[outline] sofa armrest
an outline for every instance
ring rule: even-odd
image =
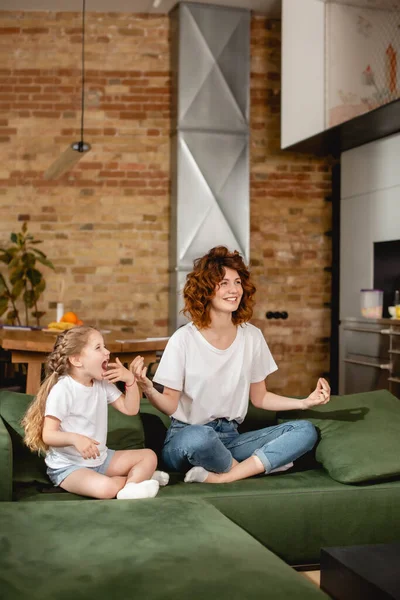
[[[12,443],[10,435],[1,417],[0,418],[0,501],[12,501],[12,484],[13,462]]]

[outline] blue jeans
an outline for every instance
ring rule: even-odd
[[[189,425],[172,418],[170,427],[167,434],[162,453],[162,458],[169,470],[185,472],[193,466],[201,466],[209,471],[217,473],[229,472],[232,465],[232,458],[239,462],[243,461],[253,455],[257,456],[262,462],[267,473],[276,468],[292,462],[313,448],[317,440],[317,434],[315,428],[309,421],[299,420],[240,434],[237,430],[238,424],[234,421],[229,421],[223,418],[212,421],[203,425]]]

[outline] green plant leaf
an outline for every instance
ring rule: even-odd
[[[26,233],[27,229],[27,222],[25,221],[22,226],[22,232],[25,233]]]
[[[27,279],[31,282],[33,287],[35,287],[40,283],[42,279],[42,275],[41,272],[36,269],[32,268],[28,268],[26,272]]]
[[[4,278],[2,274],[0,274],[0,293],[1,293],[5,290],[7,290],[7,286]]]
[[[6,316],[7,322],[12,323],[12,324],[17,320],[19,315],[18,311],[12,310],[10,310],[7,314]]]
[[[14,285],[21,278],[24,282],[25,280],[25,272],[23,268],[22,268],[18,265],[17,269],[16,267],[12,272],[10,272],[9,278],[12,285]]]
[[[27,252],[23,254],[21,258],[22,262],[27,269],[28,269],[35,266],[36,260],[36,256],[31,253]]]
[[[32,290],[26,290],[23,295],[23,299],[24,303],[27,307],[27,308],[31,308],[33,307],[35,302],[35,298],[34,291]]]
[[[2,297],[0,297],[0,316],[2,316],[6,311],[8,307],[9,302],[8,298]]]
[[[45,311],[33,311],[32,314],[33,317],[39,319],[43,317],[46,313]]]
[[[24,280],[22,279],[18,279],[13,286],[12,291],[12,293],[13,299],[17,299],[20,295],[24,288]]]
[[[46,287],[46,283],[43,277],[42,280],[39,282],[35,288],[36,298],[38,299],[39,297],[45,289]]]
[[[14,243],[16,244],[18,240],[18,237],[16,233],[11,233],[10,240]]]
[[[54,270],[55,270],[55,268],[52,262],[48,259],[44,257],[38,256],[37,259],[37,261],[50,268]]]
[[[9,269],[13,269],[18,266],[19,266],[20,260],[17,254],[8,264]]]
[[[38,240],[32,239],[33,240],[29,243],[34,244],[40,244],[44,242],[42,240]]]
[[[10,263],[15,253],[14,250],[17,250],[13,248],[11,249],[0,250],[4,253],[2,254],[4,255],[0,256],[0,260],[5,263],[8,264]]]
[[[41,257],[46,258],[46,255],[40,250],[36,248],[33,248],[30,250],[39,256],[43,256]]]

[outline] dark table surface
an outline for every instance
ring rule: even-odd
[[[365,586],[362,598],[387,598],[400,599],[400,541],[395,543],[325,548],[321,548],[321,588],[328,593],[332,593],[333,598],[347,598],[347,593],[352,592],[353,598],[358,597],[356,594],[357,590],[344,590],[353,581],[356,588],[360,591],[360,585]],[[332,585],[336,586],[335,590],[330,589]],[[343,587],[343,592],[338,588]]]

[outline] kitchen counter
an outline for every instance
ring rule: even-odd
[[[361,317],[348,317],[341,319],[341,324],[349,324],[360,323],[364,325],[373,324],[383,325],[388,326],[400,326],[400,319],[385,318],[377,319],[370,318],[366,318],[359,316]]]

